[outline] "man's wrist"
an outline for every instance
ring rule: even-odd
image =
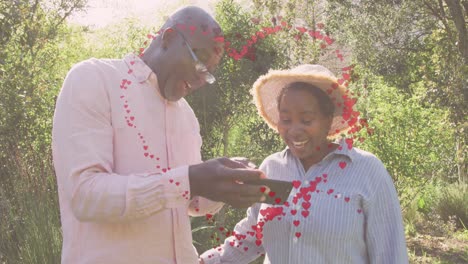
[[[195,197],[195,196],[199,195],[199,191],[198,187],[199,183],[197,180],[197,175],[196,171],[197,169],[197,165],[190,165],[188,168],[188,174],[190,190],[191,198]]]

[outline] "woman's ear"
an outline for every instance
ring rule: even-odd
[[[169,27],[165,29],[164,30],[162,33],[162,46],[165,51],[167,48],[174,39],[176,37],[177,33],[173,28]]]

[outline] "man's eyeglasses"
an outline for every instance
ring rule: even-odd
[[[214,76],[209,72],[206,66],[206,65],[201,62],[193,51],[189,43],[186,39],[182,33],[176,30],[183,39],[195,63],[195,66],[197,74],[203,78],[203,80],[210,84],[213,84],[216,80]]]

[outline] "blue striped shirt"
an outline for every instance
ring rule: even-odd
[[[396,191],[390,176],[380,160],[370,153],[347,145],[343,139],[339,148],[329,154],[320,162],[309,168],[306,173],[299,159],[293,156],[287,148],[266,158],[260,167],[269,178],[296,182],[299,186],[291,191],[288,200],[288,205],[255,204],[247,210],[247,216],[236,225],[234,231],[237,236],[231,236],[226,239],[224,244],[217,248],[209,250],[201,256],[206,264],[219,263],[248,263],[265,253],[265,263],[283,264],[288,263],[304,264],[309,263],[354,263],[403,264],[408,262],[401,211]],[[268,207],[278,208],[282,213],[269,220]]]

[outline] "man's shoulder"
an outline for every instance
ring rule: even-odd
[[[124,63],[124,61],[120,59],[106,59],[91,58],[84,60],[77,63],[72,66],[68,74],[68,75],[73,74],[83,74],[81,73],[87,74],[90,72],[98,73],[103,71],[116,69],[116,67],[123,63]]]

